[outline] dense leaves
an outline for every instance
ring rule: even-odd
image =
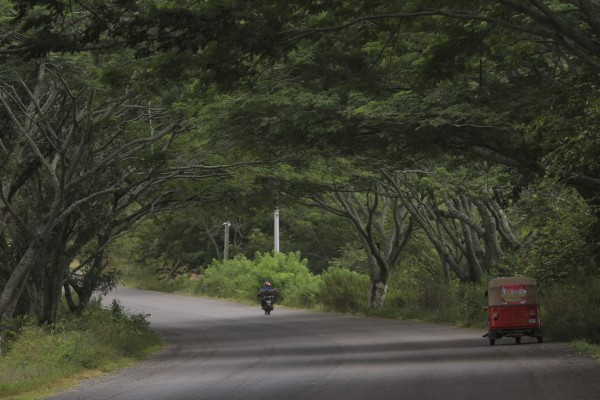
[[[2,164],[2,297],[0,311],[11,314],[24,284],[32,288],[49,287],[56,298],[72,259],[83,260],[79,276],[69,280],[80,299],[113,283],[105,273],[107,245],[149,215],[153,216],[124,247],[128,258],[151,267],[169,281],[182,272],[199,274],[223,254],[222,223],[232,221],[232,253],[242,255],[270,251],[273,208],[282,208],[283,247],[302,251],[310,271],[326,271],[332,259],[370,273],[372,289],[400,272],[448,289],[454,281],[477,282],[491,275],[528,273],[549,285],[581,281],[599,272],[600,194],[598,96],[600,5],[594,0],[473,1],[469,0],[342,1],[338,2],[209,1],[182,3],[174,1],[14,1],[1,2],[12,18],[2,17],[0,51],[4,57],[2,129],[10,134],[0,148]],[[55,279],[48,285],[35,268],[37,259],[52,259],[43,270]],[[330,270],[331,281],[355,279],[351,273]],[[39,78],[38,65],[54,65],[52,78]],[[20,311],[38,313],[33,303],[22,298]],[[159,212],[193,202],[195,209],[177,209],[166,215]],[[306,210],[308,198],[322,210]]]

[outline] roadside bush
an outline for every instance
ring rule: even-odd
[[[183,275],[177,275],[170,285],[173,291],[176,292],[185,293],[195,295],[201,294],[204,292],[203,287],[203,280],[204,276],[196,274],[185,274]]]
[[[583,283],[557,284],[550,287],[541,287],[540,301],[545,332],[554,339],[565,340],[584,339],[591,343],[600,344],[600,277],[592,277]]]
[[[307,307],[314,306],[316,293],[318,289],[319,278],[314,276],[308,269],[306,260],[301,260],[299,253],[268,253],[262,254],[258,253],[253,261],[241,256],[222,262],[215,260],[210,266],[205,269],[201,282],[201,292],[208,295],[250,301],[256,301],[256,295],[265,280],[269,280],[274,287],[278,289],[279,297],[278,302],[288,306]]]
[[[98,301],[90,304],[87,310],[80,315],[69,314],[52,326],[39,326],[30,320],[17,330],[13,331],[8,350],[0,359],[0,397],[37,389],[62,378],[68,377],[85,370],[93,369],[108,370],[128,363],[131,359],[141,357],[161,343],[156,333],[150,332],[146,314],[128,314],[117,301],[109,308],[102,308]]]
[[[444,322],[452,322],[462,326],[471,326],[485,328],[487,319],[487,311],[483,308],[487,306],[487,299],[484,294],[487,288],[487,279],[484,278],[481,283],[463,283],[455,280],[450,283],[451,302],[446,307],[448,318],[441,320]]]
[[[172,292],[173,290],[168,280],[163,280],[156,276],[154,269],[146,265],[139,265],[136,264],[132,265],[128,265],[122,272],[120,280],[129,287],[147,290],[151,290],[165,292]]]
[[[213,296],[227,298],[249,299],[253,297],[260,286],[260,282],[252,278],[254,269],[253,262],[242,256],[222,262],[217,260],[213,260],[212,264],[205,269],[202,284],[202,289],[203,293]]]
[[[484,293],[486,288],[486,283],[476,284],[467,284],[454,280],[446,283],[442,276],[420,274],[420,276],[416,276],[408,272],[397,272],[390,278],[390,286],[382,314],[389,317],[424,320],[435,322],[442,322],[455,324],[463,326],[470,326],[485,327],[486,314],[483,308],[486,304]]]
[[[320,287],[316,297],[326,310],[341,312],[357,312],[366,309],[368,304],[368,297],[370,281],[367,275],[348,270],[348,269],[335,266],[328,269],[322,274],[321,278]]]

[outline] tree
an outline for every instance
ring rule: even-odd
[[[394,119],[378,119],[397,127],[400,121],[406,128],[402,134],[388,128],[389,142],[430,145],[435,144],[442,149],[458,148],[488,159],[520,167],[525,174],[557,173],[573,186],[594,206],[597,197],[598,179],[594,164],[583,165],[568,157],[555,157],[562,150],[555,135],[548,135],[539,145],[529,139],[530,133],[538,134],[536,119],[558,101],[575,102],[575,110],[585,105],[574,96],[565,99],[564,88],[592,77],[599,67],[594,41],[598,34],[597,2],[591,0],[559,1],[530,0],[526,2],[503,0],[486,2],[421,0],[389,3],[347,1],[334,7],[309,1],[277,6],[266,1],[249,4],[198,3],[186,8],[168,3],[161,5],[129,2],[117,9],[112,3],[89,1],[83,6],[49,2],[16,2],[17,15],[14,35],[5,35],[5,52],[44,54],[49,51],[79,51],[96,46],[127,45],[146,55],[153,48],[163,53],[176,49],[197,62],[199,75],[206,71],[239,77],[243,70],[265,73],[251,65],[257,55],[271,59],[285,53],[290,78],[332,87],[340,82],[357,90],[375,82],[379,83],[366,94],[367,107],[354,105],[344,114],[360,117],[363,110],[389,104],[390,96],[404,95],[405,101],[390,104]],[[354,144],[361,136],[380,137],[382,126],[364,121],[362,129],[348,131],[345,135]],[[298,63],[298,54],[310,52],[304,63]],[[76,15],[77,23],[59,25],[56,20],[70,21]],[[564,139],[577,137],[565,132],[557,133]],[[592,86],[586,85],[592,99],[596,97]],[[560,119],[570,120],[572,109]],[[407,108],[407,112],[398,112],[398,106]],[[307,69],[311,59],[318,62]],[[405,102],[419,104],[413,108]]]
[[[427,0],[387,2],[349,0],[339,3],[300,1],[288,5],[270,2],[199,2],[182,7],[174,2],[120,2],[91,0],[77,3],[8,1],[17,12],[13,25],[2,20],[0,50],[7,58],[15,54],[35,57],[55,52],[108,51],[123,45],[149,60],[147,71],[160,77],[188,79],[187,93],[169,92],[165,102],[195,113],[202,141],[238,148],[237,156],[251,148],[252,159],[285,160],[296,166],[307,166],[318,155],[328,157],[366,157],[394,170],[398,160],[439,159],[441,154],[461,155],[463,165],[481,159],[519,171],[522,188],[545,177],[573,186],[590,206],[597,221],[587,241],[594,246],[600,227],[600,171],[596,158],[598,151],[598,55],[596,50],[599,32],[598,3],[592,0],[501,0],[484,2],[469,0]],[[507,243],[516,243],[502,217],[503,205],[491,203],[491,198],[440,192],[425,186],[419,196],[407,197],[405,203],[426,216],[421,227],[430,226],[439,244],[444,259],[470,260],[456,267],[456,274],[468,265],[467,281],[492,267]],[[11,225],[11,235],[25,240],[4,242],[24,253],[32,233],[22,226]],[[15,265],[14,256],[6,254],[4,265]],[[0,218],[20,214],[5,208]],[[290,185],[268,193],[293,191]],[[223,96],[215,87],[233,89]],[[7,204],[17,200],[7,193]],[[281,199],[273,194],[272,204]]]
[[[384,187],[373,184],[362,191],[355,188],[333,188],[327,197],[315,194],[311,195],[312,204],[338,216],[348,219],[353,225],[360,238],[368,257],[370,267],[369,271],[370,281],[369,306],[375,308],[383,307],[391,268],[395,267],[409,238],[413,228],[408,212],[396,198],[391,196],[386,192]]]
[[[515,168],[530,182],[548,175],[575,188],[592,208],[598,221],[600,172],[592,154],[597,154],[597,56],[591,45],[596,37],[596,17],[588,12],[597,8],[596,2],[530,1],[526,2],[421,1],[361,4],[350,2],[322,9],[318,15],[307,11],[305,20],[297,12],[295,27],[282,34],[287,44],[295,44],[285,59],[265,71],[248,92],[229,97],[231,106],[223,132],[245,143],[257,144],[259,140],[284,152],[287,144],[292,150],[307,146],[338,154],[364,154],[389,160],[402,158],[407,153],[419,153],[430,158],[449,151]],[[598,222],[588,239],[592,245],[600,226]]]
[[[597,82],[600,63],[597,52],[599,3],[590,0],[574,1],[516,1],[508,0],[484,2],[466,1],[443,2],[424,0],[366,7],[355,14],[347,14],[348,9],[330,8],[326,18],[307,20],[304,28],[289,33],[289,41],[310,40],[315,43],[333,39],[350,46],[338,32],[350,37],[355,47],[366,49],[374,45],[372,38],[377,33],[390,40],[374,42],[379,52],[372,71],[394,67],[398,77],[413,77],[413,81],[389,78],[387,87],[400,86],[403,90],[391,89],[386,97],[372,95],[366,106],[354,110],[353,117],[368,117],[361,124],[366,127],[360,134],[387,135],[390,146],[434,146],[445,151],[455,149],[495,162],[515,167],[528,177],[551,175],[575,188],[594,210],[598,221],[600,171],[589,155],[597,153]]]
[[[69,264],[94,238],[98,241],[89,262],[85,261],[79,271],[88,271],[83,285],[72,284],[79,290],[82,305],[102,282],[100,278],[103,268],[100,261],[108,243],[146,215],[191,200],[177,197],[167,184],[175,180],[217,176],[225,173],[223,168],[193,164],[171,165],[166,153],[180,132],[177,121],[163,111],[131,95],[114,99],[104,98],[98,89],[74,78],[65,78],[65,65],[45,61],[37,64],[36,77],[29,83],[18,75],[2,84],[0,99],[10,128],[2,139],[3,156],[1,165],[12,173],[3,182],[0,197],[4,222],[1,228],[3,270],[8,272],[0,299],[0,315],[6,319],[13,315],[20,301],[24,302],[28,293],[30,313],[33,293],[43,293],[39,314],[51,323],[55,318],[61,287],[70,277]],[[24,291],[28,284],[32,285],[30,290]]]
[[[506,250],[514,251],[520,244],[495,196],[501,187],[489,187],[489,182],[482,186],[477,179],[477,173],[468,172],[466,177],[459,170],[451,174],[445,173],[442,167],[429,172],[423,169],[406,172],[402,171],[394,172],[381,170],[382,177],[394,192],[437,251],[447,279],[449,268],[461,282],[479,282],[484,274],[489,275],[498,270],[500,261]],[[472,180],[469,184],[464,183],[460,184],[451,182],[452,177]]]
[[[549,287],[553,286],[562,287],[566,284],[588,282],[599,274],[598,264],[594,262],[593,254],[586,244],[585,236],[590,222],[590,211],[581,198],[574,193],[572,189],[566,188],[559,189],[555,186],[547,186],[543,185],[522,201],[520,206],[530,215],[527,227],[529,236],[521,251],[513,255],[512,263],[520,267],[521,273],[536,276],[541,285]]]

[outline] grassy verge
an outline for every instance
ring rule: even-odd
[[[3,346],[3,354],[0,358],[0,399],[36,399],[45,397],[59,390],[76,384],[77,379],[92,376],[126,366],[161,347],[162,343],[159,337],[149,329],[146,316],[142,314],[128,314],[117,301],[109,308],[103,308],[97,302],[82,314],[77,316],[68,315],[51,327],[40,327],[32,321],[24,320],[16,321],[5,333],[5,342]]]
[[[570,343],[577,350],[583,353],[588,354],[598,361],[600,361],[600,345],[591,344],[583,340],[577,340]]]

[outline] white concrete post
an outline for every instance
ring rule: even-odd
[[[274,212],[274,250],[275,252],[279,252],[280,248],[279,243],[279,210],[277,207]]]
[[[223,223],[224,227],[224,248],[223,259],[224,261],[228,259],[229,257],[229,228],[231,224],[228,220],[227,222]]]

